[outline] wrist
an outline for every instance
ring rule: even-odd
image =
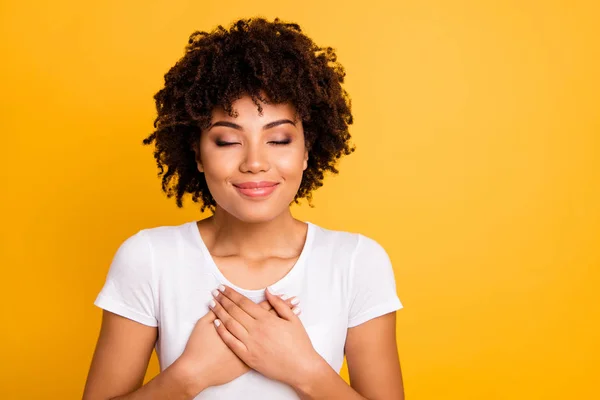
[[[304,397],[310,398],[310,395],[315,392],[315,388],[317,388],[322,377],[325,377],[331,368],[327,362],[317,353],[315,353],[315,357],[303,367],[299,373],[295,374],[294,381],[289,384],[296,392]]]
[[[203,373],[195,368],[184,359],[180,357],[168,368],[172,370],[173,377],[177,382],[178,385],[187,396],[193,398],[208,387],[209,385],[205,382]]]

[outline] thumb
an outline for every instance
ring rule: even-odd
[[[277,312],[281,318],[291,321],[298,320],[297,314],[293,312],[293,310],[300,311],[298,307],[294,307],[292,311],[287,303],[278,296],[271,292],[268,287],[265,291],[266,298],[272,306]]]

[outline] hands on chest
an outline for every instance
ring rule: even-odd
[[[298,316],[300,309],[296,306],[300,300],[296,298],[284,298],[265,290],[266,300],[258,304],[229,287],[221,285],[218,290],[213,291],[213,299],[209,305],[211,310],[196,323],[179,362],[184,362],[192,377],[197,377],[199,391],[209,386],[221,385],[230,381],[253,369],[267,377],[294,386],[303,379],[303,374],[318,366],[323,360],[314,349],[303,325]]]

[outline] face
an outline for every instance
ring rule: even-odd
[[[299,189],[304,171],[307,167],[308,152],[305,148],[304,132],[301,120],[297,118],[294,107],[289,104],[262,104],[263,114],[259,115],[257,108],[249,96],[244,96],[233,103],[233,108],[237,113],[237,117],[231,117],[221,108],[213,109],[210,127],[201,132],[200,144],[196,156],[198,170],[204,174],[209,189],[219,208],[244,222],[262,222],[271,220],[287,210]]]

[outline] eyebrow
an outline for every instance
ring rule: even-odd
[[[262,130],[267,130],[280,125],[288,123],[296,127],[296,123],[288,119],[280,119],[282,120],[277,120],[269,123],[263,126]],[[242,131],[244,129],[239,125],[232,122],[224,121],[217,121],[209,126],[208,130],[216,126],[220,126],[229,127],[238,130]]]

